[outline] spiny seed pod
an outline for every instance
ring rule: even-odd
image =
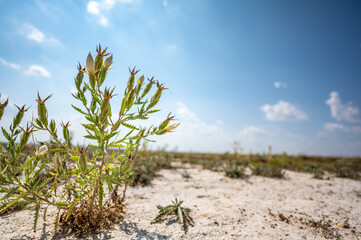
[[[155,84],[154,77],[153,77],[150,79],[148,78],[149,83],[147,84],[140,98],[141,100],[147,93],[148,95],[148,93],[151,89],[154,84]]]
[[[20,123],[23,117],[25,111],[26,112],[30,107],[26,109],[25,110],[25,105],[21,107],[21,108],[14,104],[18,109],[19,111],[15,117],[13,121],[13,128],[17,127]]]
[[[63,136],[69,146],[71,145],[70,136],[68,127],[70,126],[70,122],[68,121],[65,125],[62,121],[61,125],[63,128]]]
[[[109,101],[113,96],[112,94],[114,90],[114,87],[112,91],[110,91],[110,89],[105,88],[103,95],[103,101],[100,108],[100,117],[99,115],[100,122],[104,122],[106,118],[110,115],[110,105]]]
[[[110,54],[111,53],[106,53],[107,48],[106,48],[102,51],[100,43],[98,48],[98,46],[96,47],[96,51],[98,54],[95,60],[95,71],[97,72],[102,67],[103,63],[104,56],[106,56]]]
[[[36,100],[38,103],[38,117],[42,123],[46,126],[47,126],[48,122],[48,115],[47,110],[45,104],[45,103],[52,95],[52,94],[48,96],[48,97],[43,100],[40,98],[39,91],[38,93],[38,99]]]
[[[78,69],[79,71],[75,79],[75,84],[79,92],[80,91],[82,90],[80,88],[83,80],[85,68],[83,70],[80,64],[79,62]]]
[[[7,106],[8,102],[9,99],[7,97],[7,99],[2,105],[0,102],[0,121],[4,113],[5,107]],[[1,94],[0,96],[1,98]]]
[[[24,129],[20,127],[23,132],[20,138],[20,150],[24,148],[28,141],[31,133],[35,132],[34,128],[31,126],[29,127],[28,123],[26,129]]]
[[[102,66],[103,62],[103,56],[97,55],[95,59],[95,72],[98,72]]]
[[[150,103],[147,108],[147,110],[148,110],[155,106],[158,102],[161,96],[163,90],[164,90],[168,89],[164,87],[162,83],[161,85],[158,81],[156,83],[158,88],[154,95],[152,97],[150,101]]]
[[[135,88],[133,89],[129,92],[129,93],[127,97],[127,98],[126,104],[127,102],[126,107],[128,110],[133,104],[135,97],[136,88]]]
[[[82,147],[79,149],[79,153],[78,166],[79,170],[84,173],[87,171],[87,151],[88,147],[86,148]]]
[[[159,129],[164,129],[169,126],[170,121],[174,120],[174,117],[176,116],[170,116],[171,113],[169,113],[166,120],[165,120],[160,124]]]
[[[129,67],[129,70],[130,74],[131,74],[128,80],[128,84],[127,88],[128,90],[133,89],[135,79],[135,75],[141,70],[135,70],[135,66],[131,71]]]

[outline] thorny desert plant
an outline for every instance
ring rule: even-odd
[[[151,126],[147,128],[136,127],[132,121],[137,120],[147,120],[150,114],[160,111],[154,108],[160,100],[162,93],[166,88],[152,78],[146,83],[144,75],[136,76],[139,71],[133,68],[130,73],[126,88],[119,103],[120,109],[112,108],[110,102],[113,101],[115,87],[111,88],[103,87],[108,71],[113,62],[111,55],[98,46],[95,60],[89,52],[85,69],[78,65],[78,73],[75,79],[76,93],[71,95],[80,102],[81,107],[71,106],[78,112],[84,116],[87,122],[82,124],[88,134],[84,137],[91,140],[91,144],[87,146],[71,145],[69,130],[70,126],[69,122],[57,125],[54,119],[50,119],[46,105],[51,95],[43,99],[38,95],[37,117],[25,126],[19,127],[24,114],[27,110],[24,106],[20,108],[11,125],[9,131],[2,127],[2,133],[8,141],[6,148],[1,154],[0,171],[5,183],[0,186],[1,199],[0,203],[7,203],[0,211],[4,211],[20,201],[26,201],[35,210],[34,225],[35,232],[40,210],[44,211],[44,222],[48,206],[55,206],[58,210],[54,220],[56,231],[58,223],[66,229],[79,233],[101,227],[114,220],[120,220],[119,215],[122,211],[123,202],[127,186],[133,171],[133,160],[139,152],[138,148],[142,140],[152,141],[147,138],[153,135],[162,135],[175,129],[179,124],[171,124],[173,117],[169,115],[166,119],[157,126]],[[31,155],[26,156],[21,152],[35,131],[48,132],[53,139]],[[39,174],[45,170],[50,177],[45,179],[39,178]],[[0,118],[8,102],[0,104]],[[117,194],[120,186],[124,187],[122,196]],[[107,153],[110,148],[119,149],[111,154]],[[57,127],[61,126],[62,138],[58,134]],[[151,90],[155,85],[156,89],[151,96]]]
[[[178,216],[179,221],[182,225],[185,224],[194,224],[194,222],[192,218],[189,214],[190,210],[186,208],[184,208],[180,205],[184,202],[181,199],[179,202],[177,198],[174,199],[176,200],[171,202],[173,203],[164,207],[160,205],[157,206],[158,210],[159,208],[159,213],[156,217],[151,223],[155,223],[159,221],[162,218],[168,215],[174,215]]]

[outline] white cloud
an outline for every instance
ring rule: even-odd
[[[221,120],[217,120],[216,123],[219,125],[223,125],[225,123]]]
[[[49,71],[45,68],[39,65],[32,65],[28,68],[29,69],[24,72],[27,74],[32,75],[38,77],[50,77],[51,75]]]
[[[87,5],[87,12],[92,13],[90,14],[98,15],[100,13],[99,4],[100,6],[99,2],[95,1],[89,1]]]
[[[9,62],[2,58],[0,58],[0,63],[7,67],[9,67],[16,70],[20,70],[20,66],[17,64]]]
[[[343,104],[339,96],[339,92],[334,91],[330,93],[330,97],[326,102],[326,104],[330,106],[331,112],[332,117],[336,119],[338,121],[344,121],[357,123],[355,122],[361,122],[361,117],[360,110],[357,106],[352,104],[352,102],[349,102],[345,104]]]
[[[181,102],[177,102],[178,109],[177,110],[177,117],[187,122],[190,126],[189,127],[194,130],[192,130],[192,134],[195,133],[195,135],[198,131],[200,133],[210,133],[219,130],[218,126],[214,124],[208,124],[200,120],[195,113],[190,110],[186,105]],[[193,132],[196,130],[197,132]]]
[[[106,9],[110,9],[114,7],[112,6],[114,6],[116,1],[114,0],[107,0],[103,1],[104,6]]]
[[[283,101],[279,101],[277,104],[273,105],[267,104],[261,107],[261,110],[265,112],[267,121],[268,120],[275,121],[291,121],[304,120],[308,119],[308,117],[306,113],[298,109],[293,105],[290,103]]]
[[[45,40],[45,36],[40,30],[36,28],[32,25],[27,25],[29,24],[25,25],[26,33],[27,38],[28,38],[38,43],[40,43],[44,41]]]
[[[106,27],[106,25],[107,27],[109,23],[107,18],[103,16],[100,18],[100,24]]]
[[[163,6],[166,7],[168,6],[168,1],[166,0],[163,1]]]
[[[36,42],[37,43],[42,43],[46,42],[60,44],[60,43],[56,38],[52,37],[49,38],[45,36],[45,34],[34,26],[30,24],[24,24],[21,30],[20,29],[20,33],[24,35],[29,39]]]
[[[281,82],[274,82],[274,86],[277,88],[286,88],[287,86],[285,83]]]
[[[105,27],[106,27],[110,24],[109,23],[108,19],[104,16],[102,14],[103,11],[106,10],[110,10],[115,6],[116,2],[125,3],[130,3],[134,1],[132,0],[106,0],[98,1],[93,0],[89,1],[86,7],[88,13],[89,13],[98,17],[98,20],[99,24]]]
[[[357,126],[353,126],[349,127],[342,124],[336,123],[326,123],[324,126],[324,130],[327,132],[348,132],[357,133],[361,133],[361,127]]]
[[[262,129],[258,127],[254,126],[251,125],[251,126],[246,127],[242,129],[239,133],[241,135],[262,135],[267,134],[265,133],[267,132]]]
[[[326,123],[324,126],[324,130],[329,131],[348,131],[348,128],[345,126],[341,124],[337,123]]]
[[[161,136],[153,138],[158,142],[154,146],[163,146],[168,145],[169,148],[173,148],[177,147],[179,151],[213,152],[226,152],[230,147],[230,140],[235,138],[229,136],[222,128],[222,126],[216,123],[208,123],[198,117],[196,113],[192,111],[183,102],[177,102],[175,107],[176,109],[176,122],[180,122],[179,127],[174,132],[169,134],[166,136]]]

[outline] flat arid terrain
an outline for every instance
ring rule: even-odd
[[[186,166],[168,170],[162,169],[151,185],[143,187],[138,186],[128,188],[124,219],[122,223],[114,225],[112,229],[88,236],[88,239],[361,239],[361,181],[331,177],[324,180],[314,179],[311,174],[294,172],[285,170],[285,179],[276,179],[257,176],[251,176],[247,179],[232,179],[225,177],[224,173],[204,170],[195,165],[184,165]],[[8,214],[0,217],[0,239],[76,239],[76,237],[53,235],[53,225],[52,220],[56,209],[49,209],[47,214],[48,220],[45,226],[39,217],[37,232],[33,233],[33,212],[25,210]],[[176,197],[184,201],[183,206],[191,210],[190,214],[195,221],[195,225],[184,228],[177,222],[177,217],[168,217],[155,224],[150,223],[158,213],[157,204],[164,205],[170,204]]]

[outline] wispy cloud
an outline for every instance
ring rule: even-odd
[[[166,7],[168,6],[168,1],[166,0],[163,1],[163,6]]]
[[[276,121],[293,121],[304,120],[308,119],[308,117],[306,113],[296,108],[295,106],[288,102],[283,101],[279,101],[277,104],[273,105],[267,104],[261,107],[261,110],[266,114],[266,118],[267,120]]]
[[[5,66],[8,67],[9,67],[16,70],[20,70],[20,66],[17,64],[9,62],[2,58],[0,58],[0,63]]]
[[[352,104],[352,102],[349,102],[345,104],[343,104],[341,100],[338,92],[334,91],[330,93],[330,97],[326,102],[326,104],[330,106],[331,112],[331,116],[337,120],[338,121],[343,121],[356,123],[360,123],[361,121],[361,117],[360,110],[357,106]]]
[[[287,88],[287,85],[285,83],[281,82],[274,82],[274,87],[277,88]]]
[[[100,18],[100,24],[104,26],[105,27],[109,25],[109,22],[107,18],[103,16]]]
[[[177,105],[178,106],[177,111],[177,117],[186,121],[187,121],[192,129],[191,133],[192,132],[196,134],[197,132],[202,134],[207,133],[211,133],[216,131],[220,129],[219,128],[216,124],[208,124],[200,120],[196,114],[189,109],[186,105],[181,102],[178,102]]]
[[[242,129],[239,133],[240,135],[244,135],[248,136],[253,135],[263,135],[267,133],[266,131],[259,127],[257,127],[252,125],[247,127],[246,127]]]
[[[361,133],[361,127],[357,126],[353,126],[349,127],[342,124],[336,123],[326,123],[324,126],[324,130],[330,132],[339,132],[337,131],[346,132]]]
[[[24,35],[29,39],[37,43],[42,43],[46,42],[56,44],[60,44],[60,43],[56,38],[52,37],[46,37],[44,33],[31,24],[24,24],[20,31],[20,33]]]
[[[44,67],[39,65],[32,65],[28,68],[29,69],[25,71],[26,74],[38,77],[50,77],[51,75],[49,71]]]
[[[176,119],[181,123],[174,133],[170,134],[165,138],[161,138],[157,139],[157,146],[163,146],[170,143],[172,147],[178,146],[180,151],[199,151],[224,152],[228,147],[228,142],[230,142],[232,138],[228,136],[222,127],[220,120],[219,120],[214,123],[209,123],[201,119],[198,115],[182,102],[177,102],[176,105],[177,108],[176,113]],[[224,147],[226,142],[226,148]]]
[[[170,44],[165,46],[165,51],[167,54],[171,54],[175,52],[176,50],[177,52],[178,46],[175,44]]]
[[[98,1],[92,0],[90,1],[89,1],[86,7],[88,13],[89,13],[96,16],[98,19],[99,24],[105,27],[107,27],[109,24],[109,20],[101,13],[105,10],[110,10],[115,6],[116,2],[123,3],[130,3],[134,1],[132,0],[108,0]]]

